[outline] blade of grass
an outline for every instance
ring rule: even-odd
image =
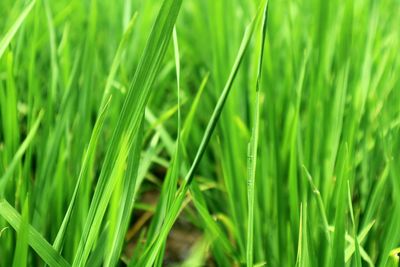
[[[12,40],[16,33],[31,11],[36,2],[36,0],[32,0],[29,4],[21,13],[17,19],[2,39],[1,38],[0,45],[0,57],[1,59],[6,49]]]
[[[39,127],[41,121],[43,117],[43,111],[40,111],[38,117],[32,126],[27,136],[18,149],[9,165],[6,169],[5,173],[1,176],[0,181],[0,196],[3,196],[5,187],[8,181],[12,175],[15,168],[20,161],[29,146],[33,140]]]
[[[14,255],[13,266],[14,267],[16,267],[27,266],[28,246],[29,221],[29,197],[27,197],[24,203],[23,208],[21,222],[21,224],[19,228],[20,230],[18,233],[16,247]]]
[[[96,120],[89,142],[87,150],[85,155],[71,200],[60,228],[54,241],[53,246],[57,251],[61,251],[63,241],[64,241],[67,228],[70,221],[71,214],[75,208],[76,200],[82,180],[86,176],[91,160],[94,156],[97,144],[111,100],[111,94],[110,92],[111,84],[114,79],[121,60],[121,55],[125,47],[133,28],[137,15],[135,14],[131,19],[126,30],[125,31],[121,40],[113,61],[107,80],[100,108],[99,114]]]
[[[238,258],[238,256],[234,248],[226,237],[226,235],[215,221],[211,215],[210,215],[205,202],[204,198],[200,189],[196,182],[197,181],[193,181],[191,185],[190,191],[193,202],[200,216],[204,223],[206,229],[209,233],[210,237],[211,237],[213,242],[219,242],[224,251],[231,257]]]
[[[111,100],[110,98],[109,101],[104,105],[103,110],[101,110],[94,127],[92,133],[87,150],[85,154],[78,178],[67,210],[65,214],[64,218],[54,241],[53,246],[57,251],[61,252],[63,243],[65,239],[66,232],[73,212],[76,206],[76,201],[78,194],[82,181],[87,174],[91,159],[93,158],[99,137],[100,133],[102,129],[107,112],[109,104]]]
[[[87,266],[94,267],[98,266],[102,266],[103,256],[104,255],[107,248],[107,241],[109,230],[109,228],[107,224],[100,235],[95,247],[94,248],[87,262]]]
[[[359,244],[362,244],[368,234],[374,225],[375,223],[375,221],[373,221],[367,225],[358,235],[357,238],[359,242]],[[347,263],[351,258],[351,257],[355,251],[355,246],[354,241],[353,243],[349,245],[346,249],[345,254],[345,262]]]
[[[30,246],[35,250],[45,263],[53,267],[66,267],[70,266],[68,262],[47,242],[35,228],[29,225],[28,232],[28,241]],[[18,234],[21,230],[21,215],[5,200],[0,200],[0,214],[16,231]]]
[[[192,129],[193,122],[200,103],[201,98],[208,82],[209,77],[209,73],[207,73],[204,77],[199,87],[197,94],[196,94],[195,98],[191,104],[191,108],[184,122],[182,130],[182,142],[183,144],[187,144],[189,136],[190,129]]]
[[[124,32],[121,40],[119,44],[112,63],[111,66],[109,73],[107,77],[105,88],[102,99],[100,107],[101,110],[105,104],[106,105],[108,99],[110,98],[112,85],[113,83],[119,67],[121,63],[122,57],[132,33],[137,17],[137,13],[135,13],[131,18]]]
[[[360,267],[362,266],[361,264],[360,247],[357,235],[357,233],[354,216],[352,201],[351,194],[350,185],[349,181],[347,181],[348,195],[348,201],[350,213],[350,215],[352,222],[353,226],[353,230],[355,249],[355,265],[356,267]]]
[[[85,265],[95,240],[97,239],[97,233],[99,232],[104,214],[105,214],[111,195],[116,184],[119,180],[123,178],[125,170],[128,157],[128,147],[129,140],[127,135],[124,135],[118,147],[121,149],[116,159],[110,175],[112,178],[107,181],[105,186],[107,189],[102,192],[102,196],[96,204],[97,204],[96,210],[93,217],[93,222],[91,227],[88,231],[87,236],[87,242],[83,250],[82,254],[77,255],[81,257],[76,257],[74,260],[73,266],[83,266]]]
[[[152,240],[150,246],[148,246],[140,261],[138,263],[139,266],[152,266],[161,247],[168,234],[179,214],[181,207],[189,186],[194,176],[194,173],[197,168],[206,149],[216,126],[233,83],[242,61],[250,40],[255,26],[255,22],[262,12],[260,12],[261,8],[260,7],[259,11],[248,27],[247,27],[234,64],[225,86],[218,100],[217,104],[209,121],[201,142],[196,154],[195,158],[180,188],[177,193],[173,202],[171,208],[157,237]]]
[[[345,220],[346,204],[346,189],[345,177],[348,173],[348,147],[344,145],[341,149],[340,153],[338,166],[337,171],[337,178],[338,176],[337,186],[336,191],[337,189],[336,207],[334,227],[333,241],[331,251],[331,266],[343,266],[345,261]]]
[[[318,207],[319,212],[323,223],[324,228],[324,232],[326,236],[327,242],[328,240],[329,245],[331,245],[331,237],[329,231],[329,225],[325,209],[325,206],[322,198],[320,192],[313,182],[312,177],[307,169],[303,164],[303,168],[305,172],[309,182],[312,190],[315,195]]]
[[[104,197],[105,195],[110,196],[115,184],[112,174],[116,161],[121,143],[121,139],[129,140],[126,144],[126,153],[130,154],[134,137],[138,133],[141,126],[146,105],[150,95],[153,83],[159,70],[168,46],[172,31],[181,6],[182,0],[164,0],[153,27],[151,33],[125,100],[107,152],[91,204],[79,245],[74,259],[73,266],[84,266],[97,235],[107,205],[109,200]],[[129,173],[137,173],[136,169]]]
[[[253,249],[254,223],[254,211],[255,193],[254,191],[256,174],[258,145],[260,122],[260,84],[262,72],[263,59],[265,43],[267,21],[268,1],[265,1],[263,15],[261,19],[261,32],[260,53],[257,64],[257,70],[258,69],[255,87],[256,91],[256,97],[255,104],[256,108],[253,120],[253,127],[251,136],[250,141],[248,145],[248,155],[247,164],[248,172],[247,176],[248,198],[248,215],[246,259],[246,263],[247,267],[252,267],[254,259],[253,253],[254,247]]]
[[[176,193],[177,184],[179,176],[181,157],[181,125],[180,90],[180,60],[178,39],[177,36],[176,29],[174,26],[173,35],[173,40],[175,61],[176,71],[177,89],[178,111],[177,132],[177,136],[175,144],[175,151],[163,185],[162,189],[156,210],[153,216],[153,219],[148,232],[147,241],[147,245],[152,241],[156,234],[159,230],[171,206],[171,204]],[[155,266],[159,266],[162,262],[162,253],[157,256]],[[163,242],[161,247],[165,247],[165,242]]]
[[[310,256],[308,252],[309,248],[308,247],[308,235],[307,226],[308,228],[307,221],[307,206],[302,204],[301,203],[300,210],[300,223],[299,230],[298,249],[296,263],[296,267],[302,267],[313,266],[310,261]]]
[[[132,209],[135,202],[135,194],[139,185],[137,182],[138,171],[140,159],[140,154],[143,134],[143,125],[135,137],[135,139],[128,163],[125,182],[123,190],[121,199],[119,203],[118,212],[116,223],[116,228],[113,236],[110,232],[109,244],[111,244],[110,248],[106,254],[107,255],[104,261],[103,266],[116,266],[123,247],[124,242],[126,233],[130,222]]]

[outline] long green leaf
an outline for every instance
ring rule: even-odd
[[[7,168],[5,172],[0,178],[0,196],[3,196],[4,194],[5,187],[18,163],[33,140],[39,127],[41,121],[43,116],[43,111],[41,111],[38,116],[38,117],[32,126],[32,127],[25,139],[20,146],[14,156],[11,162]]]
[[[0,57],[1,59],[6,49],[12,40],[18,30],[31,11],[37,0],[33,0],[21,13],[17,19],[5,35],[0,41]]]
[[[28,244],[29,221],[29,197],[27,197],[24,203],[20,228],[20,230],[18,234],[16,247],[14,255],[13,266],[14,267],[16,267],[27,266]]]
[[[359,241],[357,236],[357,232],[355,222],[353,207],[352,202],[350,186],[350,184],[348,180],[347,182],[348,196],[348,201],[350,213],[351,220],[352,220],[354,240],[355,248],[355,265],[356,267],[360,267],[363,265],[361,265],[360,246]]]
[[[253,122],[253,127],[250,141],[248,145],[248,160],[247,164],[248,172],[247,176],[248,182],[247,181],[248,193],[248,221],[247,238],[246,257],[246,261],[247,267],[252,267],[254,259],[253,253],[254,247],[253,243],[254,231],[254,213],[255,191],[256,169],[257,165],[258,145],[260,122],[260,82],[262,74],[262,70],[264,50],[266,34],[267,18],[268,4],[268,0],[265,4],[263,15],[261,23],[261,32],[260,55],[257,63],[258,69],[255,88],[256,88],[255,112]]]
[[[66,267],[70,266],[68,262],[45,240],[35,228],[29,225],[28,234],[28,240],[29,244],[38,254],[47,265],[54,267]],[[0,215],[19,233],[21,229],[21,221],[22,223],[21,215],[5,200],[0,200]]]
[[[62,245],[65,239],[66,232],[71,218],[72,213],[76,206],[76,201],[78,194],[82,181],[87,174],[89,166],[90,161],[94,156],[95,150],[104,122],[111,99],[108,100],[110,101],[106,103],[100,113],[95,124],[89,143],[87,150],[85,154],[81,168],[68,208],[66,212],[63,220],[53,244],[53,247],[58,251],[62,251]]]
[[[256,17],[252,20],[251,24],[247,27],[235,61],[225,86],[220,96],[209,121],[201,142],[196,154],[195,158],[185,178],[183,183],[178,191],[172,204],[171,208],[157,237],[152,240],[151,245],[146,251],[138,265],[141,266],[152,266],[160,249],[179,213],[184,199],[194,175],[194,173],[198,166],[210,140],[218,121],[238,71],[251,38],[255,25],[256,19],[260,16],[261,12],[258,12]]]
[[[126,153],[130,154],[135,134],[138,134],[145,110],[146,105],[150,95],[152,85],[159,70],[168,46],[172,33],[173,28],[181,6],[182,0],[165,0],[162,5],[154,25],[130,87],[121,112],[109,146],[95,191],[78,248],[74,259],[73,266],[84,266],[97,235],[109,200],[104,197],[105,195],[110,196],[115,184],[115,178],[112,174],[114,167],[118,162],[116,161],[121,147],[121,139],[125,137],[128,142],[126,144]],[[136,169],[129,173],[137,173]]]

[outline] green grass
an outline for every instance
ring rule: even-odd
[[[399,1],[331,0],[289,1],[220,0],[188,1],[184,0],[112,1],[1,0],[0,5],[0,167],[0,266],[368,266],[399,266],[400,243],[400,112]]]

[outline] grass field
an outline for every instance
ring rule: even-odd
[[[252,0],[57,0],[0,0],[0,266],[91,266],[329,266],[399,266],[400,243],[400,2],[396,0],[288,0],[282,1]]]

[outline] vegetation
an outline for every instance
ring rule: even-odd
[[[349,266],[398,266],[400,250],[400,91],[399,23],[400,2],[396,0],[375,1],[371,0],[329,1],[206,0],[198,1],[174,0],[119,1],[77,0],[1,0],[0,8],[0,266]]]

